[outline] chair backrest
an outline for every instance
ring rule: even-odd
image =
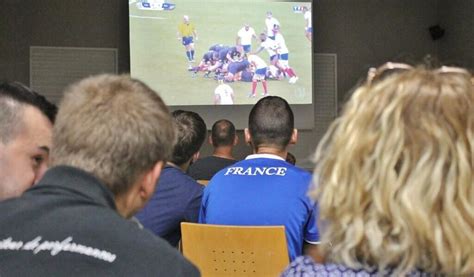
[[[203,180],[199,179],[201,180],[197,180],[198,183],[202,185],[207,186],[207,185],[209,182],[209,180]]]
[[[234,226],[201,224],[181,222],[181,226],[183,255],[195,264],[200,269],[202,276],[278,276],[285,268],[289,263],[288,252],[284,226]]]

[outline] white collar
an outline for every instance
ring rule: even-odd
[[[246,159],[247,160],[259,158],[263,158],[274,159],[285,161],[286,160],[281,157],[273,154],[254,154],[247,156]]]

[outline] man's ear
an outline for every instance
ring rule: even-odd
[[[212,146],[213,146],[213,142],[212,137],[210,134],[208,137],[208,143]]]
[[[245,128],[244,131],[244,138],[246,143],[250,145],[251,145],[251,136],[248,128]]]
[[[298,139],[298,131],[297,129],[293,129],[293,131],[290,139],[289,144],[296,144]]]
[[[194,162],[198,160],[200,156],[200,151],[196,152],[192,157],[192,162]]]
[[[233,146],[236,146],[237,145],[239,141],[239,138],[236,133],[235,135],[233,143]]]
[[[152,196],[155,190],[158,179],[161,174],[162,168],[163,170],[164,162],[162,161],[158,161],[145,175],[144,177],[139,191],[140,197],[146,201]]]

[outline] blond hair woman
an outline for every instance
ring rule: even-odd
[[[355,91],[339,118],[335,120],[319,145],[315,155],[316,165],[314,177],[315,188],[309,194],[318,201],[320,210],[321,250],[326,260],[326,265],[317,264],[308,257],[301,257],[294,261],[283,275],[290,276],[363,276],[407,275],[411,276],[438,275],[474,275],[474,99],[473,80],[470,73],[462,69],[444,67],[434,70],[415,68],[402,64],[387,63],[383,67],[369,71],[368,81]]]

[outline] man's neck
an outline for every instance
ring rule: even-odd
[[[177,165],[173,163],[168,161],[166,164],[168,166],[169,166],[182,170],[180,171],[186,172],[190,164],[190,161],[187,162],[181,165]]]
[[[220,146],[215,148],[213,153],[212,156],[218,157],[222,158],[235,160],[235,159],[232,154],[232,146]]]
[[[254,150],[254,154],[270,154],[278,156],[286,160],[287,155],[288,151],[287,152],[286,148],[282,150],[269,146],[261,146]]]

